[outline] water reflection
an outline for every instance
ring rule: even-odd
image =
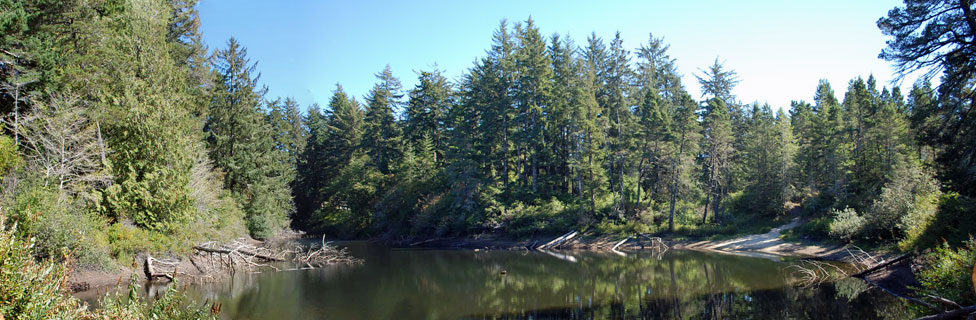
[[[809,287],[794,287],[787,284],[792,277],[782,261],[688,251],[669,251],[660,256],[650,252],[631,252],[626,256],[592,252],[554,252],[438,250],[391,250],[375,247],[353,247],[353,254],[367,259],[365,264],[356,266],[335,266],[317,270],[241,275],[229,281],[200,287],[193,293],[203,299],[223,301],[223,317],[230,319],[615,319],[706,319],[751,318],[755,319],[904,318],[909,316],[900,301],[864,286],[858,279]]]

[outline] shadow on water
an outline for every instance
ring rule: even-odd
[[[317,270],[239,275],[228,281],[196,287],[190,291],[198,300],[223,301],[222,317],[229,319],[607,319],[714,319],[737,318],[768,319],[845,319],[905,318],[911,316],[901,302],[854,279],[806,287],[790,285],[795,279],[784,261],[689,251],[669,251],[663,254],[640,252],[624,256],[595,252],[559,252],[559,256],[538,252],[514,251],[428,250],[399,250],[351,243],[352,254],[366,259],[365,265],[333,266]]]

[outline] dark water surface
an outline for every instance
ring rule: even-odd
[[[191,288],[191,296],[202,301],[222,301],[222,317],[229,319],[703,319],[729,318],[770,319],[902,319],[911,316],[900,301],[855,279],[812,286],[790,285],[797,281],[786,261],[690,251],[630,252],[627,256],[598,252],[560,252],[556,254],[522,251],[402,250],[353,244],[348,244],[353,255],[366,260],[362,265],[335,266],[314,270],[239,275],[228,281]]]

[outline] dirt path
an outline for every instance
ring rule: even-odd
[[[794,218],[790,223],[771,229],[768,233],[747,235],[728,240],[713,241],[709,240],[679,243],[675,244],[674,248],[718,252],[736,254],[762,256],[766,255],[779,256],[807,256],[828,257],[846,253],[843,246],[825,246],[816,244],[787,242],[780,239],[783,231],[797,227],[801,224],[799,218]]]

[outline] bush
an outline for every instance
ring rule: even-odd
[[[60,208],[56,211],[43,215],[38,222],[36,230],[37,248],[42,257],[58,258],[63,253],[68,254],[78,262],[79,266],[95,269],[103,268],[111,263],[108,254],[108,244],[104,233],[98,229],[99,221],[89,213],[81,210],[80,207],[74,207]]]
[[[901,245],[907,248],[933,248],[946,241],[952,246],[957,246],[976,234],[976,226],[973,222],[976,217],[976,200],[956,193],[941,194],[936,212],[926,219],[919,219],[913,222],[918,225],[909,228],[908,234]]]
[[[23,239],[34,237],[36,242],[33,252],[38,258],[62,261],[68,254],[84,267],[99,268],[109,265],[107,242],[102,233],[98,230],[99,220],[84,209],[85,206],[69,196],[50,187],[45,187],[41,181],[25,179],[20,186],[21,190],[14,199],[14,204],[11,212],[15,222],[19,223],[18,234]]]
[[[976,242],[971,238],[962,247],[955,249],[951,248],[949,244],[945,243],[922,255],[916,273],[921,286],[919,294],[942,297],[956,302],[964,306],[973,305],[976,301],[971,276],[976,258]]]
[[[526,205],[521,202],[517,201],[500,215],[501,224],[505,226],[505,230],[508,234],[521,237],[538,234],[544,234],[546,235],[566,232],[578,223],[579,219],[579,210],[577,206],[573,205],[567,205],[555,198],[552,198],[547,201],[541,201],[538,203]]]
[[[216,319],[205,306],[189,306],[184,295],[177,290],[178,286],[173,285],[158,299],[150,303],[140,298],[135,281],[131,281],[129,295],[125,299],[118,294],[106,298],[102,304],[102,308],[93,312],[88,311],[79,300],[69,295],[65,287],[68,276],[68,270],[65,263],[59,263],[48,259],[36,260],[33,256],[34,243],[17,236],[17,226],[6,224],[4,215],[0,214],[0,319]]]
[[[867,209],[866,213],[867,223],[865,231],[889,240],[898,238],[904,234],[910,229],[918,229],[930,216],[935,214],[935,205],[940,194],[937,180],[918,164],[911,161],[901,161],[894,167],[891,181],[882,190],[881,194]]]
[[[650,233],[654,230],[648,225],[640,222],[632,221],[628,221],[621,223],[617,223],[610,221],[604,221],[597,224],[593,229],[597,235],[617,235],[628,236],[636,234]]]
[[[867,220],[861,216],[852,208],[846,208],[843,210],[831,210],[830,214],[833,216],[833,220],[829,225],[829,235],[834,238],[846,241],[849,241],[861,234],[865,226]]]
[[[67,277],[67,270],[64,264],[56,263],[50,260],[35,261],[32,253],[33,241],[26,241],[15,235],[19,229],[15,224],[11,226],[6,225],[4,216],[0,214],[0,318],[19,319],[64,319],[79,318],[82,314],[79,302],[67,295],[63,285]]]
[[[825,217],[827,216],[813,219],[801,225],[797,229],[788,230],[784,233],[790,234],[791,237],[800,236],[804,236],[815,239],[826,239],[830,237],[830,226],[832,221],[831,217]]]
[[[23,161],[18,152],[13,138],[5,135],[0,135],[0,177],[3,177],[22,164]]]
[[[179,320],[184,319],[188,320],[195,319],[217,319],[216,314],[212,313],[206,304],[200,305],[190,305],[185,294],[178,290],[178,282],[174,282],[157,300],[149,302],[141,298],[136,279],[131,279],[126,296],[119,291],[112,295],[107,295],[102,302],[101,307],[93,316],[93,318],[113,319],[162,319]]]

